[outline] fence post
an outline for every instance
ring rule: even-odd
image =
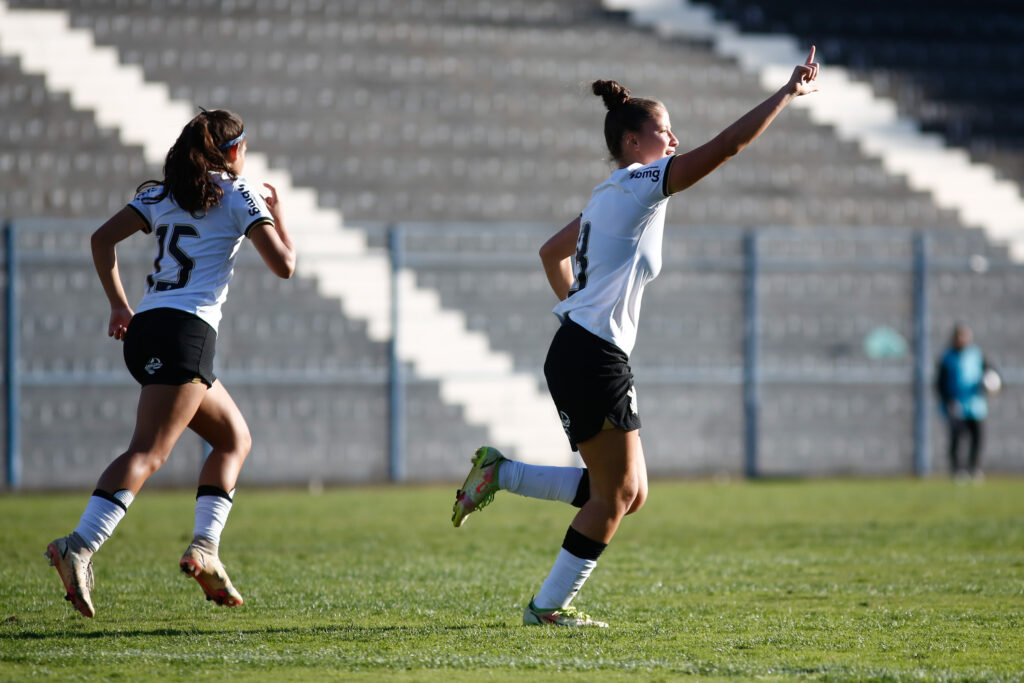
[[[20,485],[21,465],[20,440],[20,404],[19,345],[18,322],[19,318],[18,263],[16,229],[11,221],[4,225],[5,272],[6,276],[5,307],[5,354],[6,462],[6,484],[11,489],[17,489]]]
[[[388,239],[391,267],[391,337],[389,349],[389,479],[394,482],[399,482],[405,479],[405,384],[404,367],[399,354],[399,349],[402,314],[399,279],[404,263],[404,233],[402,227],[396,224],[389,228]]]
[[[928,286],[928,239],[924,232],[918,231],[913,236],[913,277],[914,353],[913,389],[914,399],[914,473],[921,478],[928,475],[931,470],[929,391],[927,379],[930,360],[928,338],[929,321]]]
[[[743,236],[744,270],[743,274],[744,280],[743,396],[745,427],[744,441],[745,459],[745,475],[749,478],[757,478],[759,474],[759,357],[758,359],[760,322],[759,315],[759,265],[758,235],[756,230],[750,230]]]

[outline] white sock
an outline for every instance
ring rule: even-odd
[[[196,500],[195,513],[194,536],[203,536],[219,546],[220,539],[233,503],[234,489],[228,494],[232,498],[226,498],[220,495],[199,495]]]
[[[134,499],[134,495],[127,489],[122,489],[111,495],[119,502],[114,502],[104,497],[95,495],[91,496],[75,530],[88,549],[93,552],[97,551],[101,546],[112,534],[117,525],[125,515],[127,508]]]
[[[597,560],[586,560],[576,556],[562,548],[548,576],[543,583],[541,589],[534,598],[533,603],[536,608],[546,610],[566,607],[574,598],[597,564]]]
[[[571,504],[576,497],[579,484],[584,472],[582,468],[531,465],[512,460],[501,463],[498,473],[498,483],[500,488],[526,497],[558,501]]]

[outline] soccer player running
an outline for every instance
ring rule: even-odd
[[[613,81],[596,80],[591,87],[607,106],[604,128],[606,142],[617,169],[595,189],[582,214],[549,239],[539,251],[549,283],[560,300],[553,311],[563,324],[553,337],[544,367],[547,384],[573,450],[578,450],[587,468],[535,466],[507,459],[494,448],[480,447],[472,460],[473,467],[455,498],[453,525],[460,527],[468,515],[491,502],[496,491],[504,489],[523,496],[566,502],[580,508],[569,527],[550,573],[524,611],[524,625],[607,626],[570,606],[625,515],[638,511],[648,495],[646,466],[638,431],[640,422],[628,356],[634,345],[643,289],[660,272],[662,239],[667,198],[695,184],[756,139],[794,98],[816,91],[818,70],[813,46],[804,64],[796,66],[787,84],[705,144],[681,155],[676,153],[677,144],[665,106],[656,100],[633,98],[627,89]]]
[[[247,236],[271,271],[281,278],[289,278],[295,269],[295,251],[283,221],[281,203],[271,185],[265,199],[242,176],[248,147],[242,119],[226,109],[201,112],[187,124],[166,156],[163,181],[144,181],[135,198],[94,232],[91,243],[94,264],[111,308],[107,335],[124,342],[124,362],[141,387],[134,433],[127,450],[115,459],[101,475],[75,530],[47,545],[46,554],[58,572],[73,606],[86,617],[94,617],[92,556],[110,536],[149,476],[161,467],[187,426],[213,447],[199,473],[193,537],[178,566],[199,582],[208,599],[225,606],[240,606],[244,600],[231,583],[219,559],[218,546],[232,503],[236,480],[252,443],[248,426],[228,392],[212,371],[218,324],[238,249]],[[156,256],[145,294],[134,312],[128,303],[118,270],[116,244],[140,231],[155,236]]]

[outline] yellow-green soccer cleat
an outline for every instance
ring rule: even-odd
[[[72,541],[71,536],[66,536],[55,540],[48,545],[45,554],[51,565],[56,568],[66,590],[65,599],[72,603],[73,607],[86,617],[91,618],[96,614],[91,598],[91,591],[94,586],[94,576],[91,561],[88,554],[81,552]]]
[[[589,627],[608,628],[607,623],[593,619],[588,615],[570,606],[562,608],[549,610],[538,610],[531,601],[524,611],[523,620],[524,625],[549,625],[567,627]]]
[[[473,466],[461,488],[457,492],[453,512],[452,522],[455,527],[460,527],[471,513],[488,505],[493,499],[494,495],[498,490],[498,472],[500,465],[507,460],[496,448],[484,446],[477,449],[471,461]]]
[[[181,571],[196,580],[204,590],[207,600],[211,600],[222,606],[232,607],[243,605],[243,598],[233,586],[219,558],[216,546],[205,537],[195,536],[179,562]]]

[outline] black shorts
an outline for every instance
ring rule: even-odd
[[[595,436],[606,427],[606,421],[613,427],[627,431],[639,430],[641,423],[637,408],[636,394],[627,355],[617,346],[589,332],[574,322],[567,321],[559,329],[552,340],[544,366],[548,387],[573,450],[578,450],[577,444]]]
[[[212,368],[215,351],[216,333],[210,325],[193,314],[173,308],[157,308],[134,315],[129,324],[125,337],[123,350],[125,362],[133,377],[143,386],[154,384],[165,385],[180,385],[201,381],[209,387],[217,380]]]

